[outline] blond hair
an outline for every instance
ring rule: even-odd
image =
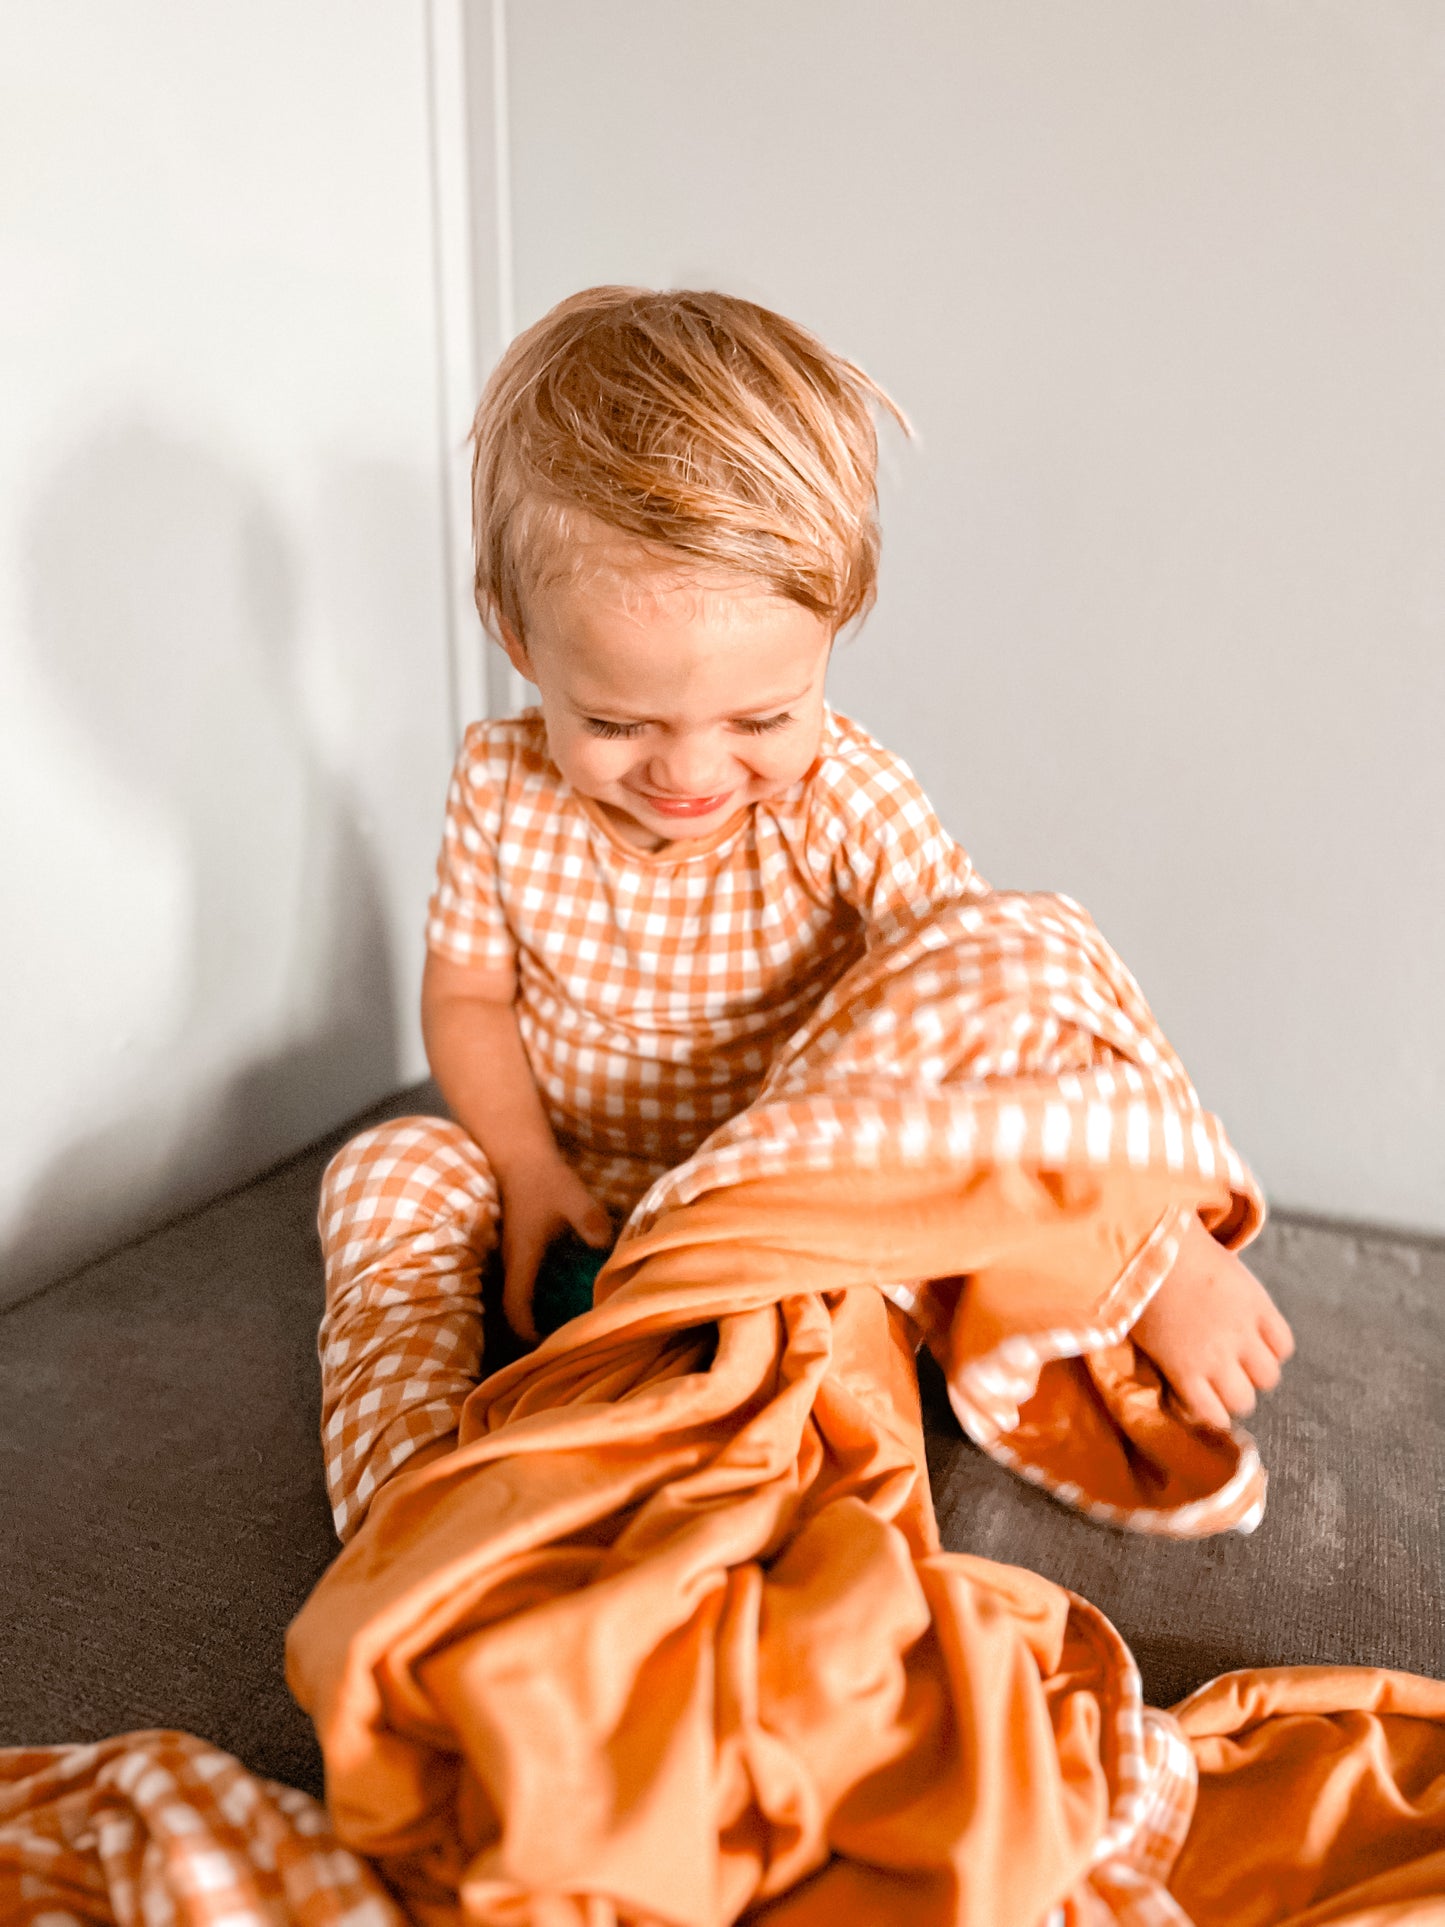
[[[909,430],[900,409],[872,379],[796,324],[754,303],[719,293],[603,286],[568,297],[511,344],[489,380],[475,418],[472,484],[476,603],[486,625],[524,636],[524,600],[547,576],[567,568],[566,548],[581,516],[634,538],[666,560],[749,576],[841,628],[872,605],[878,566],[875,403]]]

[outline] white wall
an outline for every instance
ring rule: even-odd
[[[57,0],[6,10],[0,34],[0,150],[5,296],[0,305],[0,1011],[0,1296],[13,1295],[277,1158],[422,1069],[414,1017],[424,908],[450,755],[424,5],[291,0],[202,9],[173,0]]]
[[[888,447],[882,606],[836,669],[834,696],[916,764],[949,825],[999,884],[1064,889],[1085,901],[1139,975],[1201,1088],[1282,1205],[1445,1230],[1445,224],[1445,14],[1434,0],[845,0],[526,0],[511,7],[509,81],[518,326],[576,287],[603,281],[728,286],[794,313],[889,384],[921,430],[916,448]]]

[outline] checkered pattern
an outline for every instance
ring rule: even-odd
[[[418,1451],[455,1435],[461,1404],[478,1379],[482,1355],[481,1267],[498,1234],[498,1190],[482,1152],[462,1129],[436,1118],[411,1118],[377,1127],[349,1142],[330,1164],[323,1180],[319,1224],[327,1277],[327,1303],[319,1338],[323,1391],[322,1440],[327,1482],[338,1533],[344,1541],[354,1534],[379,1487]]]
[[[627,1238],[679,1204],[757,1176],[942,1168],[961,1184],[1007,1166],[1034,1175],[1121,1169],[1171,1174],[1184,1193],[1212,1199],[1217,1231],[1240,1243],[1260,1221],[1260,1199],[1217,1122],[1204,1111],[1133,983],[1079,907],[1061,899],[991,896],[954,902],[925,923],[879,939],[777,1050],[757,1099],[639,1201]],[[401,1927],[402,1916],[369,1870],[330,1837],[322,1811],[303,1796],[253,1779],[234,1761],[186,1735],[138,1734],[102,1745],[0,1753],[0,1919],[47,1927],[116,1919],[124,1927],[258,1927],[288,1919],[307,1927]],[[422,1448],[446,1447],[481,1367],[480,1270],[498,1234],[498,1192],[481,1152],[459,1129],[436,1119],[407,1119],[363,1133],[330,1164],[320,1215],[329,1291],[321,1341],[328,1478],[342,1536],[353,1534],[376,1490]],[[1117,1634],[1094,1609],[1075,1599],[1071,1626],[1101,1683],[1099,1749],[1109,1802],[1087,1877],[1056,1911],[1057,1927],[1188,1927],[1166,1887],[1195,1803],[1194,1757],[1173,1720],[1143,1707],[1137,1673]],[[1171,1265],[1186,1207],[1168,1210],[1097,1310],[1077,1328],[1015,1334],[954,1373],[954,1402],[981,1442],[1000,1453],[1044,1361],[1115,1340]],[[959,1285],[898,1278],[885,1289],[936,1335],[958,1299]]]
[[[336,1842],[322,1807],[300,1792],[251,1776],[236,1759],[186,1734],[160,1731],[136,1733],[95,1745],[0,1751],[0,1919],[9,1927],[85,1927],[85,1923],[114,1921],[123,1927],[406,1927],[406,1918],[368,1865]]]
[[[9,1927],[81,1927],[110,1920],[128,1927],[406,1927],[407,1919],[367,1864],[337,1843],[322,1808],[304,1794],[252,1776],[234,1758],[186,1734],[142,1731],[95,1745],[0,1751],[0,1919]],[[1190,1927],[1165,1887],[1192,1816],[1197,1777],[1192,1752],[1171,1717],[1142,1707],[1137,1671],[1113,1628],[1094,1608],[1075,1598],[1076,1623],[1087,1633],[1110,1681],[1109,1707],[1099,1745],[1111,1802],[1090,1875],[1051,1919],[1063,1927]]]
[[[911,773],[854,724],[829,712],[819,759],[807,777],[779,799],[749,809],[718,832],[646,853],[620,839],[601,810],[571,790],[548,759],[540,715],[534,710],[517,719],[476,724],[467,734],[449,794],[443,846],[427,929],[428,948],[455,963],[516,972],[519,1023],[553,1129],[590,1189],[623,1214],[658,1176],[690,1156],[715,1128],[753,1101],[780,1046],[869,945],[941,906],[982,892],[965,853],[946,835]]]
[[[720,1187],[796,1172],[954,1164],[961,1183],[1010,1164],[1031,1172],[1160,1171],[1209,1193],[1228,1193],[1213,1228],[1234,1247],[1253,1237],[1263,1219],[1263,1197],[1214,1116],[1206,1112],[1134,980],[1079,905],[1065,897],[998,894],[945,908],[926,924],[871,953],[782,1047],[756,1103],[714,1134],[696,1157],[659,1181],[640,1203],[628,1229],[645,1232],[668,1210]],[[1217,1491],[1185,1507],[1157,1509],[1113,1507],[1023,1461],[1007,1442],[1046,1362],[1100,1352],[1123,1340],[1171,1269],[1191,1212],[1182,1206],[1165,1214],[1086,1326],[1013,1334],[983,1356],[965,1361],[949,1381],[952,1404],[967,1432],[984,1450],[1069,1505],[1118,1528],[1183,1537],[1254,1528],[1263,1512],[1265,1476],[1251,1439],[1239,1432],[1237,1470]],[[926,1281],[902,1279],[883,1288],[916,1322],[925,1341],[941,1340],[955,1301]]]
[[[1138,1672],[1131,1653],[1111,1623],[1087,1601],[1071,1593],[1074,1625],[1086,1627],[1112,1686],[1113,1706],[1100,1737],[1100,1752],[1112,1796],[1107,1823],[1094,1847],[1094,1863],[1085,1887],[1070,1902],[1075,1911],[1069,1927],[1096,1919],[1127,1927],[1191,1927],[1166,1888],[1192,1818],[1197,1792],[1197,1770],[1194,1756],[1181,1730],[1169,1714],[1144,1706]]]
[[[9,1927],[80,1927],[112,1921],[127,1927],[407,1927],[407,1918],[366,1863],[336,1842],[322,1808],[300,1792],[252,1776],[234,1759],[188,1734],[143,1731],[94,1745],[0,1751],[0,1919]],[[1099,1744],[1111,1802],[1089,1876],[1051,1919],[1065,1927],[1191,1927],[1165,1888],[1193,1812],[1197,1771],[1187,1743],[1169,1716],[1142,1707],[1134,1663],[1106,1620],[1084,1602],[1075,1600],[1076,1614],[1105,1652],[1114,1702]]]
[[[647,1231],[665,1212],[714,1190],[765,1176],[946,1165],[962,1185],[1009,1164],[1030,1172],[1162,1171],[1218,1204],[1216,1230],[1240,1244],[1262,1221],[1262,1200],[1215,1117],[1205,1112],[1132,979],[1079,906],[1064,898],[993,895],[944,907],[930,921],[874,946],[778,1051],[757,1101],[716,1132],[691,1160],[660,1178],[635,1208],[626,1235]],[[481,1152],[458,1128],[435,1120],[410,1119],[371,1131],[340,1153],[327,1175],[322,1211],[329,1303],[322,1339],[328,1480],[341,1536],[354,1532],[378,1486],[420,1448],[452,1435],[481,1360],[478,1272],[497,1235],[497,1192]],[[1121,1342],[1173,1264],[1190,1209],[1180,1204],[1162,1217],[1088,1320],[1062,1329],[1014,1332],[985,1353],[956,1363],[949,1387],[960,1421],[983,1449],[1065,1502],[1113,1526],[1183,1537],[1252,1526],[1263,1511],[1264,1475],[1251,1440],[1239,1433],[1235,1471],[1211,1494],[1171,1508],[1115,1507],[1027,1462],[1009,1441],[1048,1361],[1101,1353]],[[939,1350],[957,1299],[957,1286],[900,1278],[882,1287]]]
[[[665,1210],[719,1187],[785,1170],[932,1164],[941,1157],[975,1168],[1010,1162],[1032,1170],[1160,1169],[1197,1179],[1208,1189],[1226,1181],[1252,1231],[1263,1212],[1255,1188],[1216,1119],[1205,1111],[1134,981],[1079,905],[1064,897],[996,893],[948,907],[892,945],[878,947],[785,1042],[755,1103],[712,1136],[699,1156],[658,1182],[639,1205],[633,1228],[645,1231]]]

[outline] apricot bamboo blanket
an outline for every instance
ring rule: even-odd
[[[1067,1501],[1139,1530],[1197,1532],[1253,1522],[1264,1481],[1252,1444],[1184,1428],[1126,1337],[1194,1212],[1231,1244],[1247,1240],[1261,1216],[1254,1185],[1196,1096],[1128,976],[1076,905],[997,895],[964,905],[863,959],[786,1048],[759,1100],[645,1199],[599,1284],[597,1308],[470,1393],[453,1436],[433,1439],[391,1478],[291,1629],[290,1676],[324,1744],[329,1816],[180,1735],[0,1756],[0,1917],[33,1920],[339,1921],[597,1927],[623,1923],[1035,1927],[1037,1923],[1378,1923],[1445,1919],[1445,1686],[1382,1672],[1312,1668],[1226,1676],[1169,1715],[1144,1708],[1128,1650],[1097,1611],[1041,1577],[939,1549],[924,1471],[913,1350],[921,1335],[941,1359],[958,1416],[975,1440]]]

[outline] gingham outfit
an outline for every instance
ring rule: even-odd
[[[406,1927],[409,1920],[370,1865],[338,1843],[323,1807],[304,1793],[252,1775],[236,1758],[184,1732],[147,1730],[91,1744],[0,1751],[0,1923],[13,1927],[208,1927]]]
[[[448,797],[444,840],[427,929],[428,949],[451,962],[517,974],[517,1020],[558,1143],[594,1193],[623,1216],[657,1177],[686,1160],[713,1130],[754,1100],[780,1042],[793,1032],[872,939],[982,888],[965,853],[945,832],[911,773],[855,724],[828,711],[820,754],[809,774],[776,800],[749,807],[712,834],[645,852],[622,839],[600,807],[573,791],[551,764],[539,713],[475,725],[468,731]]]
[[[516,974],[518,1026],[557,1142],[586,1185],[621,1221],[653,1184],[756,1098],[776,1053],[870,945],[889,941],[924,916],[984,893],[965,852],[947,835],[911,772],[852,722],[828,710],[818,759],[804,778],[778,798],[749,807],[713,833],[645,852],[622,839],[599,806],[574,792],[550,761],[540,712],[469,728],[449,787],[443,843],[427,926],[428,950],[456,964]],[[329,1296],[321,1337],[326,1465],[339,1532],[354,1531],[377,1487],[420,1448],[449,1434],[481,1364],[478,1268],[498,1237],[499,1193],[485,1157],[466,1133],[439,1120],[411,1118],[366,1132],[338,1154],[325,1179],[321,1217]]]
[[[963,1193],[982,1175],[1006,1167],[1063,1179],[1116,1169],[1179,1174],[1187,1191],[1224,1184],[1235,1237],[1259,1221],[1259,1196],[1216,1120],[1204,1111],[1132,980],[1079,907],[1059,898],[972,895],[872,950],[775,1051],[762,1091],[688,1162],[660,1179],[635,1211],[635,1231],[711,1192],[775,1177],[944,1165]],[[396,1927],[401,1917],[369,1868],[339,1845],[313,1802],[250,1777],[236,1762],[181,1734],[136,1734],[98,1746],[0,1752],[0,1919],[37,1927],[178,1922],[178,1927],[263,1927],[284,1915],[306,1927]],[[354,1531],[377,1487],[422,1444],[449,1436],[478,1370],[477,1257],[496,1233],[496,1189],[472,1140],[440,1120],[411,1119],[364,1134],[332,1162],[322,1210],[331,1288],[327,1363],[328,1471],[343,1537]],[[1084,1878],[1048,1917],[1048,1927],[1189,1927],[1167,1886],[1195,1807],[1196,1753],[1176,1719],[1144,1707],[1133,1661],[1101,1614],[1075,1598],[1070,1623],[1112,1688],[1098,1708],[1107,1804]],[[1006,1437],[1012,1413],[1049,1358],[1114,1342],[1168,1268],[1179,1226],[1169,1212],[1085,1328],[1022,1333],[949,1379],[957,1410],[981,1444]],[[1215,1494],[1226,1510],[1159,1528],[1192,1531],[1237,1522],[1249,1493]],[[913,1310],[923,1328],[950,1308],[946,1280],[921,1295]]]

